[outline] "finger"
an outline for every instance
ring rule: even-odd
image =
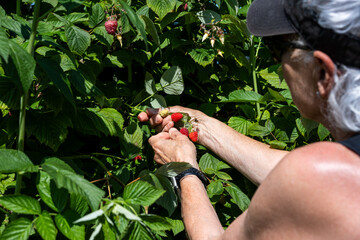
[[[147,107],[146,112],[149,117],[151,117],[158,114],[159,110],[159,109],[148,108]]]
[[[150,145],[155,146],[160,142],[165,139],[165,140],[170,139],[170,137],[169,133],[165,132],[160,132],[162,133],[158,133],[158,134],[151,137],[150,137],[148,141]]]
[[[151,126],[155,127],[156,126],[162,123],[163,120],[161,116],[157,114],[158,115],[153,115],[150,119],[149,121]]]
[[[164,132],[169,132],[171,128],[175,127],[174,126],[174,122],[170,121],[172,122],[170,122],[161,130]]]
[[[146,112],[142,112],[140,113],[139,113],[137,117],[140,122],[144,122],[149,120],[149,117],[147,113]]]
[[[160,156],[156,154],[154,157],[154,161],[158,163],[158,164],[162,164],[162,165],[167,163],[160,157]]]
[[[174,126],[174,122],[171,119],[171,117],[166,117],[168,118],[163,119],[162,123],[155,128],[157,132],[161,132],[163,131],[168,132],[170,128]]]
[[[169,129],[169,135],[171,139],[175,139],[180,137],[184,137],[186,135],[181,134],[176,128],[173,128]]]

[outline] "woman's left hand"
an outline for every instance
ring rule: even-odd
[[[157,163],[161,164],[165,164],[171,162],[186,162],[190,164],[195,168],[200,169],[196,160],[196,149],[193,143],[186,136],[182,134],[175,128],[171,128],[168,132],[162,132],[150,138],[149,142],[155,152],[154,159]]]

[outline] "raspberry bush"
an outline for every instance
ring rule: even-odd
[[[322,126],[301,118],[293,103],[287,86],[281,79],[281,69],[273,61],[260,39],[248,34],[245,23],[246,12],[251,1],[231,0],[200,1],[196,0],[98,0],[94,1],[86,0],[69,1],[63,0],[18,0],[1,2],[0,11],[0,201],[1,239],[185,239],[177,198],[168,178],[188,168],[187,164],[170,164],[160,167],[154,163],[152,151],[146,140],[156,132],[146,124],[139,124],[136,115],[148,107],[158,108],[174,105],[181,105],[197,109],[219,119],[240,132],[269,144],[274,148],[289,150],[316,140],[330,139],[328,131]],[[224,227],[228,226],[241,212],[246,210],[255,190],[255,186],[201,145],[196,144],[198,152],[199,166],[211,181],[207,189],[208,195]],[[189,126],[182,126],[196,139]]]

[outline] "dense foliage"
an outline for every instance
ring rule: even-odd
[[[155,108],[174,105],[180,105],[198,109],[225,122],[237,131],[269,144],[274,148],[289,150],[316,140],[328,138],[329,133],[325,128],[300,117],[285,82],[281,80],[281,69],[273,61],[260,39],[250,35],[246,29],[245,18],[250,1],[226,0],[199,1],[195,0],[142,0],[138,1],[108,0],[18,0],[2,2],[0,8],[0,141],[1,239],[26,239],[30,237],[47,239],[184,239],[185,233],[181,219],[178,199],[168,179],[190,166],[186,164],[169,164],[159,168],[153,161],[153,153],[146,140],[156,132],[148,126],[137,121],[136,115],[150,106]],[[211,181],[207,191],[224,227],[228,226],[241,212],[246,210],[256,187],[203,146],[197,145],[199,164]],[[119,23],[113,35],[106,32],[105,25],[107,19],[115,20]]]

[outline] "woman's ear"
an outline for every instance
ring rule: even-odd
[[[314,51],[313,55],[318,65],[317,69],[320,71],[318,75],[316,75],[320,77],[317,81],[318,90],[320,94],[320,98],[327,99],[330,92],[334,85],[334,77],[335,70],[336,68],[334,63],[329,56],[325,53],[321,51]]]

